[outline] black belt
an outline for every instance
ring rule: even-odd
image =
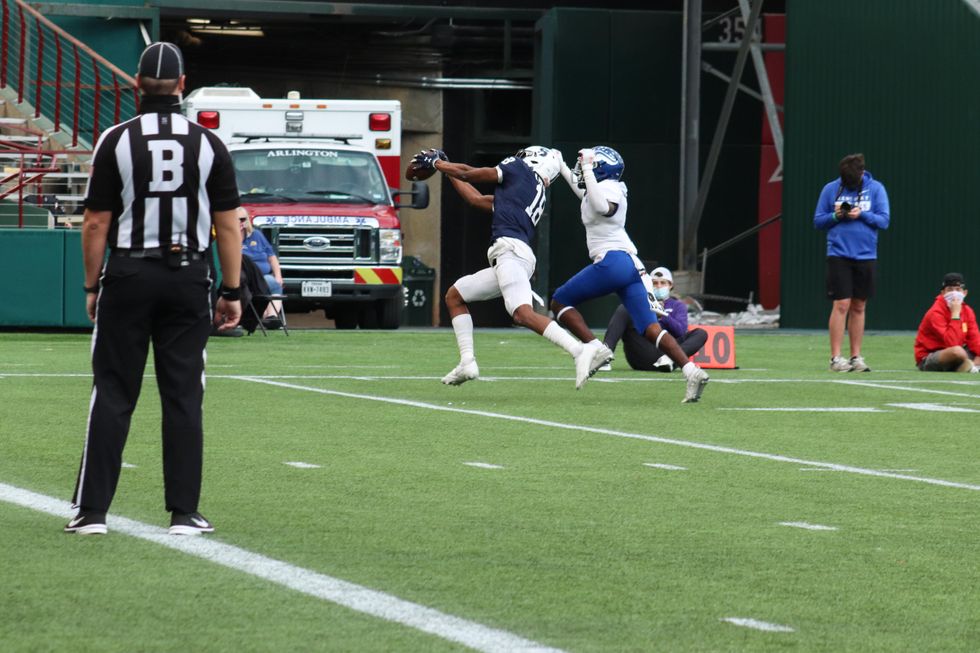
[[[171,255],[171,251],[169,246],[144,249],[129,249],[113,248],[110,255],[120,257],[144,259],[163,259]],[[204,252],[182,250],[176,253],[181,259],[192,261],[197,261],[204,260],[205,254]]]

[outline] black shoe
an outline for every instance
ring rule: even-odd
[[[169,529],[169,534],[174,535],[196,535],[202,533],[210,533],[214,531],[213,525],[198,512],[188,514],[173,512]]]
[[[268,330],[276,330],[282,328],[282,321],[276,316],[270,316],[262,319],[263,326]]]
[[[240,337],[244,336],[244,329],[240,326],[233,327],[235,328],[222,331],[217,330],[216,326],[212,331],[211,334],[212,337]]]
[[[97,512],[85,510],[80,510],[77,514],[64,528],[64,532],[69,533],[76,533],[80,535],[103,534],[107,534],[106,517],[106,512]]]

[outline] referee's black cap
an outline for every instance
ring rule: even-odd
[[[147,47],[140,56],[138,72],[141,76],[159,79],[177,79],[184,74],[183,58],[180,49],[174,44],[167,42],[155,42]]]

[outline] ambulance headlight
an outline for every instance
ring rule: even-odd
[[[379,229],[380,261],[382,263],[399,264],[402,259],[402,244],[401,233],[399,229]]]

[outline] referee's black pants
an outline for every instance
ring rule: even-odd
[[[93,384],[87,434],[72,504],[86,510],[107,511],[114,495],[121,470],[122,454],[140,391],[149,345],[152,339],[155,369],[162,410],[163,466],[166,510],[184,513],[196,513],[200,496],[203,452],[203,405],[205,348],[211,328],[210,271],[205,260],[188,261],[184,267],[171,268],[164,259],[109,257],[104,271],[92,344]]]

